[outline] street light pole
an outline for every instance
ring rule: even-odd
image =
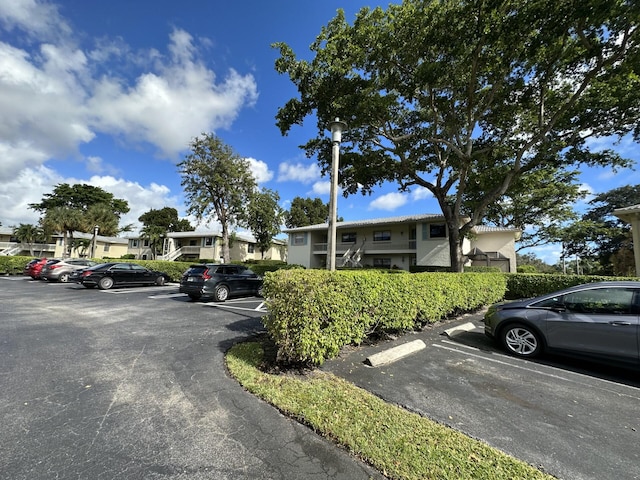
[[[342,131],[347,128],[347,124],[336,118],[330,125],[332,137],[332,160],[331,179],[329,229],[327,247],[327,269],[331,271],[335,271],[336,265],[336,234],[337,212],[337,197],[338,183],[339,155]]]
[[[91,250],[91,257],[89,258],[95,258],[95,254],[97,237],[99,231],[99,227],[100,226],[96,225],[93,230],[93,234]]]

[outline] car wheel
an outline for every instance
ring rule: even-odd
[[[263,297],[263,286],[260,286],[257,291],[256,294],[257,296],[262,297]]]
[[[201,296],[202,295],[192,294],[187,295],[194,301],[196,301],[200,300]]]
[[[538,356],[542,349],[542,341],[539,334],[533,328],[520,324],[510,324],[502,331],[501,338],[502,342],[508,352],[513,355],[525,358],[532,358]]]
[[[69,275],[68,273],[64,273],[60,275],[58,281],[63,283],[67,283],[69,280]]]
[[[164,276],[160,275],[156,280],[155,284],[159,286],[163,286],[165,284],[165,280]]]
[[[113,286],[114,282],[112,278],[110,277],[102,277],[98,283],[98,287],[102,290],[106,290],[111,288]]]
[[[229,296],[229,292],[230,294],[229,288],[225,285],[220,285],[215,288],[214,296],[214,300],[218,302],[224,302]]]

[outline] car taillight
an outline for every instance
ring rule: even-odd
[[[92,272],[90,271],[84,271],[86,272],[82,272],[82,277],[88,276],[91,275]]]
[[[54,264],[48,267],[50,269],[54,269],[62,267],[62,265]]]
[[[202,276],[204,280],[208,280],[209,279],[213,277],[209,274],[209,273],[208,269],[203,272]]]

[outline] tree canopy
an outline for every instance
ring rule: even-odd
[[[286,227],[291,228],[306,226],[327,222],[329,214],[329,205],[322,202],[321,198],[304,198],[297,196],[292,201],[289,210],[284,215],[285,223]]]
[[[187,202],[187,213],[195,215],[198,221],[216,220],[221,224],[224,262],[230,262],[229,243],[230,228],[234,226],[246,226],[248,210],[247,206],[256,188],[256,182],[251,172],[249,162],[242,158],[214,134],[208,133],[192,140],[190,147],[191,151],[178,165]]]
[[[258,247],[261,253],[261,257],[264,258],[264,252],[270,248],[273,238],[280,232],[281,228],[283,212],[278,203],[280,199],[278,193],[268,189],[263,189],[254,193],[249,204],[247,224],[256,239]]]
[[[187,219],[180,219],[177,210],[171,207],[165,207],[161,209],[152,209],[142,214],[138,219],[144,226],[155,226],[162,227],[167,232],[193,231],[194,228]]]
[[[63,234],[63,255],[67,255],[68,249],[74,242],[73,231],[92,232],[97,225],[101,235],[114,236],[120,232],[130,230],[131,226],[119,227],[120,216],[130,210],[126,200],[114,198],[114,195],[100,188],[85,184],[77,184],[71,185],[64,183],[56,185],[52,193],[44,194],[41,203],[29,204],[29,208],[43,213],[40,222],[43,229],[48,235],[59,232]]]
[[[634,268],[631,226],[612,214],[614,210],[640,204],[640,185],[629,185],[621,187],[596,195],[588,202],[589,208],[578,221],[570,223],[559,230],[559,237],[563,244],[563,252],[565,257],[579,256],[584,262],[591,259],[592,269],[589,273],[605,275],[628,275]]]
[[[591,152],[589,138],[631,133],[640,138],[640,53],[638,28],[640,3],[621,0],[558,0],[514,0],[502,3],[483,0],[407,0],[386,10],[363,8],[350,26],[341,10],[322,30],[310,48],[314,57],[309,61],[298,59],[288,44],[276,43],[280,53],[275,65],[278,72],[287,75],[298,89],[298,96],[289,100],[277,113],[277,124],[283,135],[311,114],[317,118],[318,135],[303,146],[309,156],[317,156],[325,174],[330,168],[331,142],[326,133],[329,122],[338,117],[349,124],[344,134],[339,179],[345,195],[370,192],[385,182],[396,182],[402,191],[418,185],[433,192],[448,225],[452,270],[463,269],[462,241],[487,213],[488,207],[503,198],[515,182],[546,165],[559,171],[578,165],[602,165],[614,168],[630,164],[611,150]],[[469,185],[481,185],[483,194],[475,198],[473,211],[465,212],[463,206]]]

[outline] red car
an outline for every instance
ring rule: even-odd
[[[26,265],[24,270],[24,274],[29,276],[33,279],[37,279],[40,278],[40,274],[42,269],[45,264],[50,263],[56,263],[61,260],[55,260],[44,258],[38,258],[40,259],[35,259],[30,262]]]

